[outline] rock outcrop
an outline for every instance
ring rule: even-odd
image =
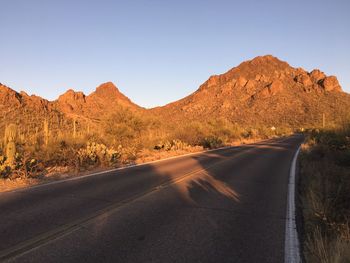
[[[57,101],[59,108],[64,112],[68,113],[76,111],[81,111],[83,107],[83,106],[86,102],[85,98],[85,94],[82,92],[75,92],[74,90],[70,89],[69,90],[60,96],[59,97]]]
[[[108,115],[112,113],[118,109],[118,107],[124,107],[129,108],[133,110],[140,110],[141,108],[132,102],[126,96],[121,93],[115,85],[111,82],[107,82],[102,84],[96,88],[96,90],[87,96],[81,92],[76,92],[70,89],[65,93],[58,98],[54,103],[61,112],[68,115],[81,116],[85,118],[98,119],[104,116]]]
[[[19,93],[4,85],[0,84],[0,120],[3,125],[7,122],[25,123],[31,129],[39,129],[43,121],[49,119],[52,127],[72,129],[73,120],[83,127],[95,123],[96,127],[101,126],[108,116],[123,108],[150,116],[159,118],[160,121],[173,124],[194,121],[205,121],[222,118],[240,125],[249,126],[316,126],[320,124],[322,114],[326,114],[329,120],[337,121],[344,111],[347,112],[350,106],[350,95],[343,92],[336,76],[327,76],[318,69],[308,72],[301,68],[293,68],[289,64],[270,55],[257,57],[242,63],[223,74],[212,76],[205,82],[192,94],[180,100],[161,107],[147,110],[138,106],[120,92],[118,88],[111,82],[104,83],[97,87],[95,91],[88,95],[70,89],[56,100],[51,102],[34,95],[30,96],[24,92]]]
[[[183,99],[151,110],[155,114],[168,121],[179,122],[186,120],[203,120],[223,118],[239,124],[251,126],[257,125],[288,126],[319,125],[322,114],[326,113],[334,122],[350,104],[350,95],[343,92],[335,76],[327,76],[318,69],[308,72],[301,68],[293,68],[289,64],[270,55],[257,57],[242,63],[223,74],[213,76],[203,83],[197,91]]]
[[[326,77],[320,80],[319,79],[319,84],[323,87],[325,91],[333,91],[338,92],[342,91],[341,86],[340,86],[338,81],[336,77],[334,76],[328,76],[330,77]]]

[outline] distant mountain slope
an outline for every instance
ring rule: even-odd
[[[261,126],[318,127],[322,124],[322,115],[324,114],[328,123],[339,122],[350,107],[350,95],[342,91],[342,90],[335,76],[327,76],[319,70],[308,72],[300,68],[293,68],[289,64],[269,55],[255,58],[245,62],[223,74],[212,76],[191,95],[162,107],[147,110],[135,104],[131,100],[121,93],[113,83],[109,82],[100,85],[94,92],[87,96],[81,92],[69,90],[54,101],[49,101],[34,95],[30,96],[24,92],[19,93],[0,83],[0,130],[3,131],[6,124],[13,122],[19,124],[22,130],[21,134],[37,133],[42,130],[44,121],[48,121],[52,132],[57,134],[61,131],[71,131],[75,125],[81,132],[91,128],[99,129],[110,116],[122,109],[127,109],[132,112],[142,113],[144,117],[149,116],[158,118],[163,123],[167,123],[167,127],[181,123],[196,121],[205,122],[209,120],[221,118],[246,127]]]
[[[223,74],[212,76],[192,94],[180,100],[161,107],[151,109],[152,113],[167,121],[171,120],[175,122],[197,120],[201,121],[218,118],[224,118],[236,123],[247,126],[265,125],[301,127],[302,126],[320,126],[323,113],[329,122],[339,121],[339,119],[350,106],[350,95],[343,92],[335,76],[327,76],[319,70],[308,72],[300,68],[292,68],[289,64],[269,55],[255,58],[245,62]]]
[[[24,92],[19,93],[4,85],[0,84],[0,132],[4,132],[6,124],[13,123],[18,124],[20,131],[18,132],[24,136],[42,133],[45,121],[49,123],[49,127],[52,137],[59,137],[65,133],[73,133],[74,126],[78,132],[86,133],[90,129],[97,132],[108,117],[122,108],[127,109],[133,112],[138,111],[144,111],[144,109],[131,102],[128,98],[121,93],[113,83],[110,82],[99,85],[94,92],[87,96],[81,92],[77,92],[69,90],[54,101],[50,101],[34,95],[30,96]]]
[[[25,136],[25,134],[32,134],[39,133],[43,128],[42,123],[46,120],[50,120],[51,127],[56,130],[64,124],[64,114],[55,109],[54,105],[47,100],[34,95],[30,96],[23,91],[19,93],[4,85],[0,84],[0,132],[3,133],[7,124],[14,123],[19,125],[19,133]]]
[[[82,116],[93,119],[98,119],[111,113],[115,111],[120,107],[128,108],[134,110],[141,110],[141,107],[135,104],[128,98],[120,92],[116,86],[112,82],[109,82],[99,85],[94,92],[87,96],[81,92],[76,92],[72,90],[69,90],[58,98],[54,103],[59,110],[64,113],[68,115]]]

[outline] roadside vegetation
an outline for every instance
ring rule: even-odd
[[[113,114],[107,116],[98,123],[88,123],[75,118],[63,121],[48,117],[36,123],[28,122],[20,122],[6,123],[3,127],[3,139],[0,145],[0,188],[4,181],[13,185],[13,181],[28,180],[36,181],[49,178],[54,179],[59,175],[65,174],[74,175],[98,169],[105,169],[160,159],[172,156],[230,145],[250,142],[255,140],[264,139],[291,133],[292,129],[271,129],[271,127],[241,127],[224,119],[208,120],[204,122],[191,122],[175,125],[170,122],[165,122],[156,117],[151,118],[140,113],[125,108],[121,108]]]
[[[340,128],[326,130],[314,130],[306,134],[306,139],[302,147],[300,158],[300,185],[299,189],[302,212],[303,232],[302,248],[306,262],[325,263],[350,262],[350,125],[344,125]]]

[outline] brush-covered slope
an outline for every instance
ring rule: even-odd
[[[335,76],[327,76],[319,70],[308,72],[300,68],[293,68],[289,64],[269,55],[255,58],[245,62],[221,75],[211,76],[197,91],[185,98],[162,107],[155,108],[150,111],[167,121],[179,122],[195,120],[205,121],[209,119],[224,118],[236,123],[247,126],[266,125],[299,127],[297,126],[319,126],[324,113],[328,122],[339,121],[350,106],[350,95],[343,92]]]
[[[14,123],[18,125],[19,131],[23,138],[33,138],[32,134],[39,134],[43,133],[44,123],[48,122],[51,137],[61,137],[66,133],[73,134],[74,129],[79,133],[85,133],[92,131],[99,132],[100,129],[114,113],[126,109],[132,112],[143,112],[144,109],[131,102],[126,96],[121,93],[113,83],[109,82],[100,85],[94,92],[87,96],[81,92],[77,92],[69,90],[54,101],[50,101],[34,95],[30,96],[24,92],[17,92],[4,85],[0,84],[0,133],[4,131],[7,124]]]
[[[19,93],[0,83],[0,130],[3,131],[6,124],[11,123],[19,124],[22,134],[38,133],[42,130],[44,121],[49,121],[50,132],[57,133],[71,131],[75,129],[82,132],[92,129],[99,133],[99,129],[113,120],[113,114],[123,112],[126,108],[131,114],[135,113],[145,121],[156,118],[167,127],[175,127],[180,124],[193,121],[204,122],[215,119],[224,119],[245,127],[264,126],[286,126],[295,128],[302,127],[320,127],[322,123],[322,116],[325,116],[328,125],[341,121],[348,113],[350,106],[350,95],[343,92],[335,76],[327,76],[319,70],[308,72],[300,68],[293,68],[289,64],[269,55],[255,58],[245,62],[223,74],[212,76],[192,94],[178,101],[169,104],[165,106],[147,110],[135,104],[131,100],[121,93],[113,83],[109,82],[100,85],[94,92],[89,95],[69,90],[56,100],[51,102],[34,95],[30,96],[23,92]]]
[[[23,91],[19,93],[0,83],[0,131],[3,132],[7,124],[12,123],[18,124],[19,128],[19,132],[24,138],[26,134],[32,134],[40,132],[43,128],[41,124],[46,120],[50,120],[52,128],[57,130],[64,122],[64,115],[56,109],[54,105],[47,100],[37,96],[33,95],[30,96]]]

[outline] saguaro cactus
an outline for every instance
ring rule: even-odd
[[[6,126],[5,130],[4,139],[4,143],[6,146],[8,142],[10,141],[14,141],[16,140],[17,130],[17,126],[15,124],[11,124],[7,126]]]
[[[44,136],[45,146],[48,146],[50,134],[49,127],[49,121],[46,119],[45,118],[43,125]]]
[[[35,127],[35,133],[32,139],[32,143],[34,144],[38,143],[37,142],[39,131],[39,127]]]
[[[7,156],[6,162],[9,166],[13,166],[15,164],[16,150],[16,145],[14,141],[11,141],[7,143],[6,148],[6,158]]]
[[[16,142],[17,131],[17,127],[15,124],[11,124],[6,127],[5,132],[4,139],[4,143],[6,147],[6,158],[7,156],[6,162],[8,165],[13,166],[15,162],[16,152],[16,146],[15,142]]]
[[[77,121],[75,117],[73,120],[73,138],[75,139],[77,134],[76,127],[76,125]]]

